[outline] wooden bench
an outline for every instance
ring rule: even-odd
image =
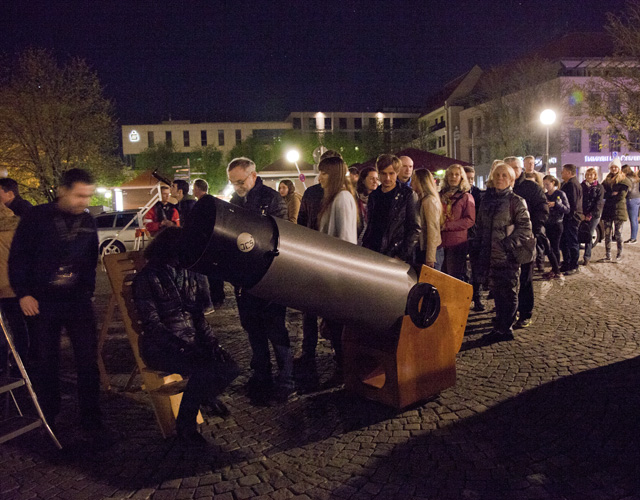
[[[145,263],[142,252],[135,251],[116,254],[109,254],[104,256],[104,263],[112,288],[115,299],[120,310],[127,335],[140,373],[143,381],[143,387],[150,396],[158,424],[164,438],[171,436],[175,431],[175,418],[178,412],[183,392],[187,382],[180,374],[162,372],[148,368],[139,354],[138,339],[141,332],[141,325],[134,302],[131,285],[135,274],[141,270]],[[198,413],[198,424],[203,422],[202,415]]]

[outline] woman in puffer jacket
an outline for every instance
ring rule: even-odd
[[[515,175],[513,169],[503,162],[496,164],[490,176],[487,189],[478,212],[476,236],[473,241],[474,246],[475,264],[481,282],[487,282],[494,298],[496,315],[493,321],[494,327],[490,334],[491,338],[500,341],[513,339],[512,325],[515,319],[518,303],[518,289],[520,266],[515,257],[514,250],[532,235],[532,228],[528,211],[524,200],[512,191]]]
[[[204,316],[204,308],[207,302],[208,284],[204,276],[179,267],[178,258],[181,247],[181,228],[169,227],[161,231],[144,251],[149,263],[135,276],[133,283],[133,295],[138,314],[141,319],[143,332],[139,339],[140,356],[150,368],[188,376],[189,380],[185,389],[176,421],[176,429],[178,438],[188,444],[202,445],[207,443],[197,430],[197,415],[201,405],[223,412],[225,408],[216,399],[238,374],[237,366],[230,357],[220,346]]]
[[[598,262],[612,262],[611,251],[612,232],[613,238],[617,245],[617,254],[613,262],[618,262],[622,259],[623,243],[621,233],[624,222],[628,220],[628,216],[626,202],[627,195],[632,186],[630,182],[621,170],[620,158],[616,158],[609,164],[609,173],[603,181],[603,186],[605,191],[604,198],[605,201],[601,218],[604,223],[605,233],[605,257]]]

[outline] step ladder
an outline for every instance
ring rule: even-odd
[[[9,394],[19,415],[9,418],[0,421],[0,444],[12,439],[37,428],[44,426],[57,448],[62,449],[61,445],[47,422],[39,404],[31,383],[23,363],[16,349],[11,332],[5,319],[1,311],[0,314],[0,328],[2,329],[8,345],[8,351],[12,354],[21,376],[11,378],[8,359],[5,374],[0,376],[0,394],[4,394],[5,399]],[[21,387],[26,387],[33,402],[35,408],[39,418],[24,416],[13,392],[13,391]],[[8,411],[9,401],[6,401],[3,417],[7,417]]]

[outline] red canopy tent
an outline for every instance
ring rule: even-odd
[[[409,156],[414,162],[414,168],[416,169],[425,168],[433,172],[440,170],[444,170],[453,164],[459,164],[463,166],[470,165],[470,163],[421,150],[414,148],[408,148],[395,153],[396,156]],[[359,168],[361,169],[370,166],[375,167],[376,158],[372,158],[366,162],[361,164]]]

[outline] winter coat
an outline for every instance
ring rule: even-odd
[[[631,183],[626,177],[616,182],[607,182],[608,176],[603,183],[604,191],[604,205],[602,213],[602,220],[623,222],[628,220],[626,201],[627,194],[631,187]]]
[[[523,171],[518,179],[516,179],[513,189],[514,193],[524,199],[529,212],[533,233],[538,235],[546,222],[549,215],[549,209],[544,191],[536,182],[528,182]]]
[[[493,188],[489,188],[485,193],[478,215],[476,237],[473,241],[475,259],[474,272],[477,272],[480,281],[484,281],[492,270],[501,269],[515,271],[521,266],[515,259],[513,251],[516,246],[524,243],[526,239],[532,235],[532,227],[525,201],[508,188],[500,192]]]
[[[262,178],[258,176],[254,186],[247,194],[244,198],[240,197],[237,193],[232,196],[230,203],[244,208],[252,212],[262,215],[268,215],[284,219],[287,217],[287,206],[280,193],[263,184]]]
[[[400,184],[397,180],[395,189],[396,193],[391,204],[387,225],[383,230],[383,236],[379,252],[390,257],[396,257],[406,262],[413,262],[415,246],[418,242],[421,229],[418,208],[418,201],[417,194],[410,188]],[[369,220],[363,236],[362,246],[366,248],[372,248],[372,239],[377,221],[373,220],[376,205],[382,195],[382,186],[380,186],[370,194],[367,206],[367,211]]]
[[[132,285],[133,295],[139,318],[142,322],[142,333],[139,340],[140,353],[144,361],[151,367],[157,369],[165,369],[157,364],[156,360],[166,359],[166,351],[194,351],[211,352],[218,342],[204,316],[204,308],[208,302],[207,293],[208,284],[204,276],[178,267],[151,261],[135,276]]]
[[[198,200],[192,195],[186,195],[177,203],[179,204],[175,205],[179,213],[180,225],[183,226],[188,217],[191,210]]]
[[[468,192],[456,192],[449,200],[448,204],[446,198],[441,195],[443,217],[444,223],[441,227],[441,231],[442,247],[447,248],[454,247],[467,241],[468,237],[468,230],[474,226],[476,217],[475,203],[472,195]]]
[[[171,221],[178,226],[180,225],[180,215],[178,210],[175,205],[168,203],[163,205],[161,201],[159,201],[144,215],[144,223],[145,227],[151,236],[155,236],[163,227],[160,223],[166,219]]]
[[[556,203],[553,207],[549,208],[549,217],[547,221],[549,225],[561,223],[563,220],[565,215],[569,213],[570,207],[566,195],[563,191],[556,189],[553,194],[546,193],[546,199],[550,202]]]
[[[324,191],[320,184],[316,184],[306,189],[306,190],[302,197],[300,208],[298,213],[297,224],[317,230],[317,217],[321,208]]]
[[[289,195],[285,200],[287,206],[287,210],[288,216],[287,218],[290,222],[297,223],[298,216],[301,204],[302,195],[297,192],[293,192],[290,197]]]
[[[582,218],[583,212],[582,189],[576,177],[574,176],[561,184],[561,189],[566,195],[570,208],[569,212],[565,218],[566,223],[567,218],[571,218],[575,221],[580,221]]]
[[[319,225],[319,231],[321,232],[355,244],[357,243],[357,209],[355,200],[352,194],[348,190],[343,190],[335,197],[330,206],[322,216]]]
[[[11,210],[0,202],[0,298],[7,298],[16,297],[9,283],[8,267],[8,263],[11,244],[16,229],[20,220]]]
[[[96,268],[98,257],[98,239],[94,218],[88,213],[72,214],[59,210],[57,202],[34,206],[21,218],[11,245],[9,260],[9,271],[10,283],[18,298],[32,296],[37,299],[54,302],[87,299],[92,296],[95,288]],[[76,278],[74,282],[66,287],[55,286],[56,279],[61,266],[67,272],[71,271]]]
[[[583,212],[585,216],[590,216],[593,218],[600,218],[604,204],[604,186],[596,181],[594,184],[589,185],[585,179],[581,184],[583,195]]]
[[[420,207],[420,215],[422,231],[420,237],[420,249],[426,252],[425,262],[436,263],[436,255],[437,247],[442,243],[440,225],[442,211],[442,207],[439,199],[434,196],[426,196],[421,200]],[[423,264],[421,261],[417,264]]]
[[[19,217],[23,217],[33,206],[30,202],[24,199],[19,195],[14,197],[14,199],[5,206],[11,210],[12,210],[15,215]]]

